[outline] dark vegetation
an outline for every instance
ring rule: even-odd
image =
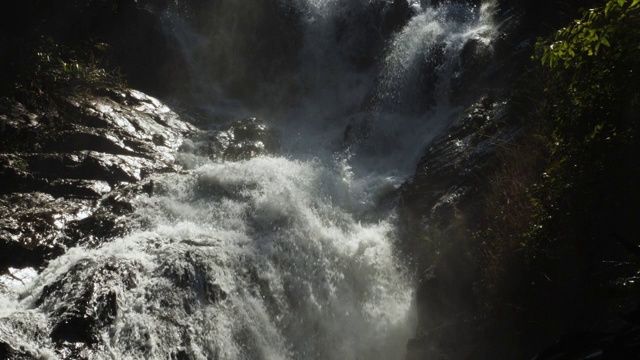
[[[637,324],[637,319],[620,315],[634,312],[640,300],[635,280],[640,268],[640,232],[637,227],[640,216],[640,162],[637,157],[640,143],[638,130],[640,99],[640,1],[612,0],[578,12],[576,18],[537,42],[534,56],[513,104],[516,110],[525,110],[518,115],[527,130],[523,136],[498,151],[498,163],[491,175],[484,200],[480,202],[484,216],[473,237],[480,256],[480,274],[475,285],[480,317],[488,321],[497,321],[503,332],[513,329],[519,334],[509,336],[513,346],[521,346],[524,357],[533,339],[559,337],[564,333],[589,331],[610,332]],[[582,358],[577,349],[590,343],[585,338],[573,345],[575,354],[565,348],[562,359]]]
[[[36,1],[8,1],[2,3],[0,11],[0,65],[3,70],[0,74],[0,96],[4,97],[5,112],[14,107],[9,103],[14,100],[38,115],[43,114],[50,122],[44,122],[38,131],[18,134],[6,133],[7,129],[3,127],[1,143],[3,151],[36,151],[41,144],[43,137],[59,128],[66,117],[66,100],[70,95],[86,93],[105,87],[119,88],[124,86],[124,81],[117,68],[109,66],[105,57],[109,49],[109,45],[89,36],[73,38],[72,31],[53,31],[59,27],[48,23],[54,19],[53,15],[44,15],[54,7],[40,4]],[[80,5],[75,5],[66,9],[79,9]],[[72,22],[74,15],[68,15]]]
[[[0,105],[5,113],[25,110],[37,116],[38,120],[31,126],[24,126],[17,132],[6,126],[1,128],[0,149],[4,152],[34,152],[42,150],[49,143],[61,142],[56,137],[73,123],[79,121],[77,108],[70,99],[82,99],[88,95],[105,95],[123,90],[129,86],[159,96],[180,96],[189,83],[189,77],[176,40],[166,34],[159,19],[133,1],[99,0],[63,0],[54,2],[41,0],[7,0],[0,3],[0,75]]]
[[[111,86],[124,76],[130,85],[156,95],[165,95],[179,91],[177,84],[189,82],[185,64],[180,55],[177,42],[166,35],[158,18],[140,7],[134,1],[94,0],[83,1],[67,0],[53,2],[40,0],[7,0],[0,3],[0,65],[4,69],[0,76],[0,95],[11,95],[16,89],[39,94],[39,90],[52,90],[51,85],[62,88],[87,87],[99,87],[102,83]]]
[[[507,35],[496,42],[494,60],[500,70],[482,101],[477,101],[444,136],[434,142],[418,165],[413,181],[405,186],[402,197],[410,259],[419,271],[418,300],[419,327],[417,337],[409,343],[409,359],[529,359],[540,352],[540,359],[583,359],[590,355],[610,359],[640,358],[638,347],[640,290],[637,285],[640,268],[640,167],[639,154],[640,40],[640,1],[629,0],[595,1],[500,1],[498,18],[505,19]],[[502,99],[507,103],[501,111],[490,109]]]

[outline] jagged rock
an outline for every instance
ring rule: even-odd
[[[132,211],[131,199],[144,192],[149,183],[127,186],[143,181],[150,173],[176,171],[181,167],[175,163],[175,153],[182,143],[184,136],[197,132],[193,126],[180,120],[178,116],[161,102],[138,91],[106,89],[91,94],[75,95],[67,98],[63,113],[42,113],[30,110],[22,104],[6,98],[0,101],[0,132],[2,136],[0,144],[0,203],[0,271],[10,267],[41,267],[49,260],[63,253],[67,247],[83,244],[92,245],[127,232],[121,218]]]
[[[474,347],[472,329],[478,328],[480,324],[471,324],[475,302],[473,287],[478,265],[470,253],[469,234],[465,229],[472,228],[477,218],[474,212],[479,211],[476,203],[484,186],[487,172],[497,160],[494,152],[515,137],[522,128],[502,123],[506,105],[489,98],[484,98],[472,105],[457,123],[434,142],[419,162],[413,178],[401,188],[402,214],[407,241],[405,250],[419,266],[419,286],[417,290],[418,315],[421,337],[409,343],[407,359],[442,356],[454,352],[462,358],[472,357]],[[458,342],[466,343],[464,347],[459,347]],[[434,247],[425,252],[425,246]]]
[[[385,44],[395,32],[399,31],[411,18],[412,10],[407,0],[395,0],[393,1],[371,1],[364,6],[359,2],[352,2],[343,16],[336,18],[336,40],[342,52],[353,66],[359,70],[366,70],[380,60],[379,55]]]
[[[19,193],[0,197],[0,269],[11,267],[21,268],[29,266],[40,267],[47,260],[64,253],[66,240],[65,227],[67,223],[85,217],[92,211],[93,205],[91,201],[75,199],[71,200],[54,199],[51,195],[35,192],[25,194]]]
[[[403,198],[407,207],[418,206],[420,213],[430,214],[430,221],[447,221],[451,214],[440,214],[446,205],[462,201],[464,197],[469,196],[478,184],[477,180],[485,169],[492,163],[488,161],[493,155],[495,150],[515,137],[520,127],[506,127],[497,125],[501,120],[503,105],[489,98],[485,98],[470,107],[457,124],[448,130],[445,135],[435,140],[427,152],[418,163],[416,172],[410,182],[403,187]]]
[[[127,231],[127,216],[135,210],[132,204],[135,197],[145,192],[144,188],[151,183],[146,182],[138,186],[121,187],[99,200],[75,198],[55,198],[51,195],[39,192],[17,193],[0,196],[0,269],[31,267],[40,268],[49,260],[65,252],[67,248],[80,245],[95,246],[109,239],[125,235]]]
[[[273,153],[278,147],[277,139],[272,129],[265,123],[255,118],[248,118],[234,123],[224,132],[229,144],[224,151],[223,155],[224,159],[233,161],[244,160],[263,154]]]
[[[138,281],[136,276],[140,271],[140,265],[133,261],[118,259],[106,259],[99,263],[90,259],[84,259],[77,263],[57,281],[45,287],[35,304],[49,314],[52,323],[50,336],[60,355],[64,358],[79,358],[88,353],[90,348],[100,340],[100,332],[112,325],[118,314],[118,294],[123,293],[136,287]]]
[[[56,120],[62,124],[50,125],[48,121],[29,112],[20,104],[15,102],[3,107],[3,136],[16,137],[20,144],[4,143],[1,150],[14,152],[18,149],[27,154],[2,155],[0,177],[10,185],[3,189],[3,193],[15,191],[29,191],[28,187],[32,182],[37,188],[43,185],[38,179],[73,179],[105,181],[111,185],[122,181],[131,182],[139,181],[145,173],[170,170],[176,170],[174,153],[182,143],[184,135],[195,131],[194,127],[180,120],[176,114],[157,100],[134,90],[126,91],[111,90],[105,95],[92,96],[84,100],[69,98],[68,118]]]
[[[197,159],[192,156],[216,160],[236,161],[245,160],[257,156],[274,153],[279,147],[277,136],[274,131],[268,124],[257,118],[247,118],[234,122],[224,129],[220,131],[215,131],[201,132],[184,143],[180,150],[179,163],[187,168],[191,168],[201,163]]]

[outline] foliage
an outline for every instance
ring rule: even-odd
[[[633,151],[638,145],[638,114],[634,111],[640,104],[640,42],[640,0],[610,0],[603,7],[586,10],[581,19],[574,21],[572,25],[561,30],[546,40],[539,40],[537,46],[537,57],[547,72],[546,105],[542,111],[543,121],[542,126],[548,134],[548,147],[552,155],[545,173],[547,180],[537,192],[539,202],[546,205],[547,213],[541,217],[563,216],[565,221],[573,223],[563,225],[570,228],[600,212],[598,208],[603,206],[621,187],[610,182],[614,176],[628,177],[638,170],[638,164],[622,161],[630,156],[634,156]],[[601,191],[599,196],[584,196],[595,190]],[[635,189],[624,189],[632,192],[626,196],[635,193]]]
[[[80,94],[102,88],[118,88],[124,86],[123,79],[117,71],[110,71],[105,69],[106,65],[102,58],[109,48],[107,44],[93,41],[89,41],[73,49],[57,44],[50,38],[42,38],[31,57],[23,67],[15,86],[15,96],[27,104],[43,110],[52,107],[57,107],[64,98],[72,94]]]
[[[553,68],[562,64],[565,68],[579,68],[585,65],[587,61],[586,57],[599,55],[601,47],[611,48],[610,38],[619,43],[631,40],[626,38],[637,35],[640,18],[640,0],[611,0],[602,8],[593,8],[584,13],[581,19],[575,20],[573,24],[558,31],[551,39],[551,44],[546,44],[550,41],[540,41],[538,46],[545,46],[541,59],[542,64]],[[618,61],[623,54],[620,49],[614,49],[614,51],[604,52],[603,57]]]
[[[619,135],[630,127],[622,122],[628,120],[628,114],[624,114],[626,107],[631,101],[637,103],[637,87],[633,82],[638,80],[640,57],[640,0],[609,0],[604,7],[586,10],[581,19],[574,21],[572,25],[560,30],[548,39],[540,39],[537,44],[537,57],[548,71],[549,80],[547,90],[548,97],[552,99],[547,110],[547,118],[552,122],[557,142],[570,141],[590,141]]]
[[[640,150],[639,129],[640,85],[640,0],[611,0],[599,7],[585,10],[580,18],[546,38],[537,40],[534,72],[544,83],[544,92],[529,94],[541,104],[533,113],[531,135],[518,142],[520,148],[501,155],[499,167],[491,179],[491,186],[484,201],[485,223],[475,237],[482,245],[484,264],[477,287],[480,300],[493,307],[509,304],[527,309],[526,327],[537,322],[536,313],[556,314],[554,324],[581,312],[578,306],[568,308],[566,303],[580,301],[587,310],[589,301],[577,294],[583,291],[591,291],[614,277],[602,260],[624,260],[626,255],[616,243],[614,233],[623,232],[629,240],[635,241],[640,235],[636,222],[640,215],[640,162],[636,158]],[[503,316],[510,319],[516,318],[517,309]],[[538,153],[534,163],[526,159]]]
[[[544,166],[545,148],[536,137],[528,134],[522,136],[517,142],[498,151],[497,155],[499,163],[494,171],[488,175],[489,182],[484,201],[484,227],[473,235],[479,244],[482,254],[482,263],[479,282],[476,286],[476,292],[485,315],[496,314],[505,303],[519,303],[508,297],[511,291],[521,287],[523,273],[529,265],[529,259],[539,251],[536,242],[527,238],[525,234],[531,231],[532,221],[540,206],[533,201],[529,190],[540,180],[539,171]]]
[[[563,295],[580,299],[587,310],[589,300],[579,296],[578,292],[593,291],[621,274],[607,267],[605,260],[626,263],[629,255],[616,243],[614,234],[620,232],[634,242],[640,233],[634,221],[640,216],[638,183],[640,179],[640,163],[636,158],[640,146],[638,109],[640,96],[640,7],[640,0],[609,0],[600,7],[585,10],[580,18],[545,39],[539,39],[536,48],[536,56],[546,83],[539,115],[538,131],[543,135],[548,154],[541,179],[529,188],[528,195],[535,211],[530,218],[530,230],[522,234],[525,242],[537,244],[538,250],[530,254],[531,273],[544,272],[551,280],[545,292]]]

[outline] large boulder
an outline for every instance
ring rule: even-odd
[[[49,260],[65,252],[67,248],[81,244],[92,245],[126,233],[125,216],[133,211],[132,200],[139,194],[152,191],[153,184],[146,178],[152,173],[178,171],[182,167],[176,164],[175,154],[183,142],[184,137],[197,132],[195,127],[183,121],[165,105],[156,99],[134,90],[107,89],[90,93],[70,96],[57,110],[37,111],[13,100],[3,99],[0,103],[0,181],[3,185],[0,190],[0,272],[6,272],[8,268],[41,267]]]

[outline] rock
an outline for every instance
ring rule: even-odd
[[[80,245],[93,247],[116,237],[125,235],[128,230],[127,217],[135,210],[132,204],[135,197],[146,192],[144,188],[151,182],[144,182],[139,185],[122,186],[99,200],[80,198],[62,198],[39,192],[17,193],[0,196],[0,269],[11,267],[21,268],[26,266],[41,268],[50,260],[62,254],[69,248]]]
[[[130,224],[130,215],[135,211],[134,201],[137,197],[144,194],[148,194],[153,185],[153,181],[149,180],[136,184],[121,186],[98,201],[89,216],[68,222],[64,232],[69,240],[68,247],[80,245],[91,247],[96,247],[111,239],[124,236],[128,233]]]
[[[388,40],[408,22],[414,13],[407,0],[395,0],[393,1],[370,1],[366,5],[360,2],[344,3],[348,10],[343,12],[341,16],[336,18],[336,41],[343,56],[358,70],[365,71],[381,60],[379,56]]]
[[[221,161],[235,161],[246,160],[258,156],[274,153],[278,149],[279,145],[276,132],[268,124],[258,118],[248,118],[235,121],[225,128],[218,131],[199,132],[182,145],[178,163],[186,168],[192,168],[202,163],[196,157]]]
[[[244,103],[268,103],[288,101],[296,94],[297,88],[295,74],[299,61],[298,53],[302,46],[304,31],[302,27],[302,12],[296,2],[275,0],[263,0],[246,2],[189,0],[179,1],[138,0],[143,6],[153,8],[159,13],[181,14],[181,19],[177,21],[165,20],[166,29],[177,28],[176,34],[182,41],[187,40],[191,62],[185,68],[192,71],[192,89],[204,92],[207,97],[212,84],[217,84],[225,89],[225,94],[230,99],[239,99]],[[127,38],[130,33],[121,33],[122,37]],[[184,36],[187,31],[191,34],[189,39]]]
[[[404,250],[414,264],[418,264],[419,284],[417,295],[419,330],[421,337],[411,341],[407,359],[447,356],[455,352],[456,358],[471,358],[476,345],[474,336],[482,324],[474,323],[475,300],[473,285],[477,275],[477,258],[473,257],[468,230],[477,225],[477,202],[484,187],[488,172],[496,161],[495,151],[516,137],[521,128],[502,123],[506,105],[486,97],[479,100],[466,111],[458,122],[433,143],[419,162],[413,178],[401,188],[401,216],[406,240]]]
[[[137,286],[137,275],[140,271],[140,266],[133,261],[118,259],[106,259],[99,263],[90,259],[85,259],[78,262],[58,280],[44,288],[36,303],[50,318],[52,323],[50,337],[63,358],[78,358],[100,340],[100,333],[112,325],[118,314],[118,294],[126,292]]]
[[[435,140],[425,154],[418,163],[416,172],[411,181],[402,188],[403,196],[408,206],[420,206],[419,212],[430,214],[430,221],[446,221],[447,216],[438,216],[438,212],[443,205],[452,201],[462,201],[461,197],[468,196],[478,184],[477,180],[482,171],[490,165],[489,159],[500,145],[507,142],[517,134],[518,127],[502,127],[498,125],[501,120],[503,105],[488,98],[483,98],[467,110],[458,123],[453,126],[441,137]]]
[[[388,5],[383,14],[382,28],[384,33],[388,36],[397,31],[403,28],[405,24],[409,21],[414,13],[408,0],[393,0],[392,4]]]
[[[25,53],[33,48],[43,34],[60,44],[73,46],[87,41],[109,43],[108,62],[125,74],[130,85],[148,92],[163,95],[178,93],[189,87],[190,77],[187,64],[181,51],[179,41],[166,30],[160,18],[139,5],[139,1],[113,1],[91,0],[84,1],[62,0],[55,3],[27,3],[17,0],[7,0],[2,2],[0,12],[0,33],[9,35],[4,44],[0,43],[0,51],[5,48],[4,52],[8,55],[0,60],[0,64],[11,66],[11,71],[20,66],[19,62],[29,57]],[[11,80],[10,74],[2,74],[0,80]]]
[[[160,267],[160,271],[161,275],[167,278],[177,287],[184,290],[184,295],[181,300],[183,304],[182,308],[188,313],[198,308],[199,303],[211,304],[226,300],[227,294],[216,282],[215,274],[216,274],[208,260],[207,253],[196,250],[187,250],[179,258],[171,257],[166,260]]]
[[[24,179],[37,178],[56,179],[60,178],[105,181],[111,185],[123,181],[132,182],[139,181],[145,173],[160,171],[174,170],[175,152],[182,143],[184,135],[195,132],[195,128],[179,119],[178,115],[157,100],[134,90],[124,91],[110,90],[105,94],[90,96],[86,99],[69,97],[65,117],[56,120],[56,124],[50,124],[51,120],[29,113],[20,103],[12,102],[1,108],[4,122],[4,135],[14,136],[39,134],[21,144],[5,143],[0,150],[14,154],[2,156],[3,175],[11,179]],[[16,148],[21,148],[25,154],[16,154]]]
[[[6,98],[0,100],[1,141],[0,146],[0,201],[0,271],[5,271],[9,266],[18,267],[31,266],[39,269],[48,261],[65,252],[67,248],[79,244],[92,245],[126,233],[123,217],[133,211],[132,199],[148,190],[150,182],[144,180],[151,173],[177,171],[181,167],[175,163],[175,155],[185,136],[197,132],[193,126],[182,121],[177,115],[161,102],[138,91],[107,89],[88,94],[70,96],[62,106],[65,110],[59,114],[32,111],[20,103]]]
[[[235,161],[248,159],[260,155],[272,153],[276,151],[278,147],[277,139],[273,130],[266,123],[254,118],[248,118],[234,123],[224,132],[228,140],[228,145],[224,151],[223,156],[225,160]]]
[[[19,193],[0,197],[0,269],[11,267],[19,268],[28,266],[41,267],[47,260],[60,255],[66,250],[65,241],[66,243],[65,227],[68,222],[83,218],[94,207],[89,200],[71,200],[55,199],[50,195],[36,192],[25,194]]]

